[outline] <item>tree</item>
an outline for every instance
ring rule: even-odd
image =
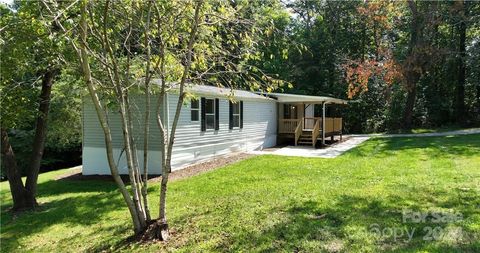
[[[409,130],[412,126],[412,120],[415,103],[417,95],[417,84],[424,75],[434,64],[437,59],[434,55],[440,53],[440,50],[433,45],[433,38],[437,37],[438,27],[438,22],[440,22],[439,8],[437,2],[425,3],[421,6],[412,0],[407,1],[412,16],[410,24],[410,40],[408,46],[406,59],[402,63],[404,82],[407,92],[407,96],[403,119],[403,127]]]
[[[468,2],[461,0],[456,2],[458,14],[459,19],[457,27],[459,36],[458,45],[457,64],[458,70],[456,86],[455,113],[457,123],[464,125],[466,120],[465,115],[466,111],[465,104],[465,92],[466,70],[465,64],[466,58],[466,34],[467,28],[466,21],[468,14]]]
[[[219,1],[149,1],[145,2],[127,1],[109,1],[101,2],[82,0],[79,7],[80,16],[79,25],[64,13],[62,4],[45,4],[51,11],[50,16],[64,33],[77,53],[85,82],[104,133],[106,153],[111,173],[121,193],[130,213],[135,233],[145,239],[157,239],[166,240],[168,236],[168,225],[166,211],[166,202],[168,179],[171,169],[172,151],[180,112],[185,100],[191,97],[185,88],[187,84],[192,85],[203,83],[221,86],[234,87],[238,85],[235,81],[241,81],[240,85],[247,87],[274,86],[282,85],[284,83],[265,74],[258,68],[249,64],[249,60],[258,56],[256,49],[258,45],[254,39],[260,31],[253,20],[241,18],[248,17],[244,3],[234,3]],[[149,118],[154,112],[162,145],[162,177],[160,191],[159,217],[152,220],[148,203],[147,185],[148,173],[145,163],[142,171],[137,154],[137,146],[142,144],[134,133],[143,130],[144,161],[148,161],[148,139],[152,130],[148,126]],[[109,124],[109,115],[112,110],[116,111],[121,122],[124,151],[127,163],[130,185],[129,189],[121,178],[112,147],[112,131]],[[178,101],[172,125],[166,125],[162,113],[166,93],[174,88],[178,94]],[[143,94],[147,102],[145,107],[136,109],[132,94]],[[138,126],[137,111],[146,116],[141,121],[144,125]],[[151,105],[150,97],[157,97],[156,111]]]
[[[349,60],[344,66],[348,85],[348,95],[350,99],[357,94],[367,91],[370,84],[379,80],[384,84],[386,90],[390,90],[393,84],[398,83],[403,84],[406,95],[403,117],[403,128],[408,129],[412,127],[412,121],[417,94],[417,85],[437,59],[433,56],[442,51],[433,44],[433,38],[436,38],[439,20],[439,13],[437,3],[425,3],[420,6],[414,1],[407,1],[407,5],[410,12],[409,29],[408,34],[409,40],[404,54],[401,42],[395,41],[398,36],[392,33],[400,28],[395,26],[404,11],[398,3],[386,1],[371,1],[358,8],[359,15],[365,16],[367,30],[372,31],[373,52],[366,57],[362,54],[360,59]]]
[[[53,84],[60,71],[63,61],[62,40],[55,35],[56,28],[41,18],[39,12],[39,3],[26,1],[17,3],[18,8],[14,11],[2,5],[1,10],[2,43],[1,94],[2,112],[1,133],[3,165],[8,178],[14,204],[12,209],[15,211],[35,208],[37,204],[36,197],[38,176],[46,140],[48,117]],[[22,173],[18,167],[15,154],[8,137],[9,130],[27,125],[30,117],[35,119],[35,131],[25,185],[21,179]],[[30,104],[34,104],[34,99],[38,83],[42,87],[38,97],[38,109],[36,113]]]

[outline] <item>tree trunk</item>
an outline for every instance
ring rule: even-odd
[[[169,235],[167,218],[166,217],[166,198],[168,179],[171,168],[170,169],[167,164],[167,167],[163,171],[160,189],[160,198],[159,217],[158,222],[160,239],[165,241],[168,240]]]
[[[407,96],[407,98],[405,108],[403,121],[403,125],[404,129],[411,129],[412,125],[413,112],[416,98],[416,89],[415,84],[411,84],[413,85],[412,89],[408,91]]]
[[[13,201],[14,202],[12,210],[16,211],[33,209],[38,205],[36,199],[36,192],[38,176],[44,149],[47,132],[47,125],[52,87],[54,79],[57,74],[57,70],[53,69],[49,69],[44,74],[42,78],[42,86],[41,93],[39,98],[40,102],[35,129],[35,134],[32,149],[31,157],[25,185],[23,183],[21,177],[21,173],[18,169],[13,150],[9,142],[6,129],[2,129],[2,146],[3,164],[6,169]]]
[[[407,91],[407,98],[404,111],[403,120],[403,129],[410,129],[412,125],[413,112],[416,98],[416,86],[420,76],[417,69],[419,64],[418,59],[417,52],[417,48],[421,40],[420,36],[421,36],[420,30],[421,30],[420,18],[415,1],[409,0],[408,3],[409,8],[412,13],[412,19],[410,29],[410,38],[408,52],[408,56],[406,62],[403,67]]]
[[[196,40],[195,39],[199,23],[200,11],[202,5],[202,1],[197,1],[196,4],[194,17],[188,43],[186,59],[180,83],[179,84],[179,95],[175,112],[175,114],[169,134],[166,134],[165,128],[162,127],[161,117],[160,119],[157,115],[157,123],[159,124],[163,138],[162,153],[162,178],[160,192],[159,218],[156,224],[157,238],[161,240],[168,240],[169,235],[167,218],[166,215],[166,195],[169,175],[171,172],[171,161],[175,135],[180,114],[185,97],[184,87],[189,73],[192,61],[193,47]],[[164,96],[165,87],[165,83],[162,79],[162,91],[160,96]],[[163,101],[163,97],[160,97],[159,102]]]
[[[151,108],[150,85],[151,71],[150,67],[151,55],[150,39],[149,35],[151,15],[152,1],[148,1],[147,13],[145,29],[144,36],[144,46],[146,49],[146,62],[145,95],[145,106],[144,133],[143,140],[144,138],[143,153],[143,184],[141,189],[142,193],[143,202],[146,218],[147,223],[150,223],[151,219],[150,210],[148,202],[148,157],[149,149],[150,127],[150,112]]]
[[[455,117],[458,124],[463,125],[466,123],[466,119],[465,114],[466,113],[465,106],[465,77],[466,71],[465,64],[466,50],[465,46],[466,36],[466,29],[467,29],[465,21],[465,6],[463,1],[460,1],[462,8],[459,12],[460,22],[458,25],[459,39],[457,60],[458,72],[456,87],[455,112],[456,113]]]
[[[138,234],[144,230],[139,219],[139,216],[134,203],[129,192],[120,176],[113,154],[113,148],[111,131],[105,113],[105,111],[100,101],[98,93],[94,84],[93,83],[89,60],[89,54],[87,50],[87,36],[88,32],[87,17],[87,1],[83,0],[81,3],[80,15],[81,13],[80,28],[80,43],[78,48],[74,42],[73,45],[76,48],[80,61],[84,78],[91,98],[101,126],[104,134],[107,158],[112,176],[116,183],[129,210],[134,227],[134,231]]]
[[[477,110],[477,120],[480,120],[480,83],[477,83],[476,90],[476,94]]]
[[[33,209],[37,206],[37,203],[34,196],[30,192],[25,189],[23,182],[21,178],[21,174],[18,168],[14,152],[9,142],[8,134],[6,129],[2,128],[1,131],[1,151],[3,167],[5,168],[13,200],[13,204],[12,211],[19,211]]]
[[[35,135],[32,150],[31,158],[29,167],[29,171],[27,173],[26,188],[34,197],[36,194],[36,190],[39,171],[44,151],[45,142],[47,133],[47,125],[49,109],[50,105],[51,93],[54,79],[57,74],[57,70],[49,69],[44,75],[42,79],[42,87],[40,97],[40,102],[38,115],[36,121]]]

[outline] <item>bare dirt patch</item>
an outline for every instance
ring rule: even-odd
[[[69,179],[69,178],[78,176],[79,174],[81,177],[82,166],[78,166],[71,168],[65,173],[56,177],[55,176],[55,180]]]
[[[255,156],[254,154],[240,153],[232,155],[226,156],[216,158],[203,162],[191,165],[179,170],[173,171],[169,176],[169,181],[173,181],[201,174],[233,163]],[[157,177],[149,180],[154,182],[156,181],[160,181],[162,177]]]

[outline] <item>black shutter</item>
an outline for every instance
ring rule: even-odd
[[[243,128],[243,101],[240,101],[240,128]]]
[[[215,100],[215,130],[219,130],[219,100],[217,97]]]
[[[201,99],[201,131],[206,131],[206,107],[205,109],[206,100],[203,96]]]
[[[229,129],[233,129],[233,105],[232,101],[229,101]]]

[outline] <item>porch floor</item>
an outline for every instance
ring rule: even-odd
[[[255,151],[249,152],[256,154],[269,154],[286,156],[307,157],[332,158],[334,158],[353,148],[357,146],[371,137],[366,136],[343,136],[346,140],[323,148],[317,149],[310,146],[289,146],[278,148],[273,148],[265,149],[261,151]]]

